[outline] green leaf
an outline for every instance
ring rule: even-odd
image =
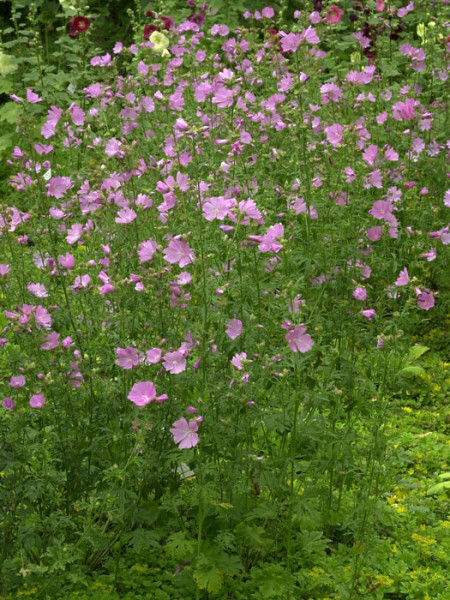
[[[429,348],[425,346],[416,345],[412,347],[411,347],[409,351],[408,358],[409,362],[417,359],[430,349]]]
[[[165,548],[168,555],[178,560],[184,559],[188,559],[194,554],[196,545],[194,540],[188,539],[186,538],[186,534],[183,532],[177,532],[170,535]]]
[[[442,493],[449,489],[450,489],[450,480],[446,480],[439,483],[435,485],[428,489],[427,494],[428,495],[437,495]]]
[[[21,106],[14,102],[7,102],[2,106],[0,108],[0,121],[5,121],[13,125],[17,120],[17,119]]]
[[[237,537],[243,541],[247,545],[255,549],[260,549],[264,544],[264,540],[263,536],[264,530],[262,527],[255,526],[251,526],[244,523],[237,524],[236,531]]]
[[[4,77],[0,78],[0,93],[6,94],[10,94],[13,90],[14,84],[13,80]]]
[[[223,581],[223,572],[217,567],[209,564],[203,563],[196,568],[193,573],[194,578],[199,588],[207,590],[210,593],[214,594],[220,591]]]
[[[425,370],[421,367],[417,365],[408,365],[400,370],[399,372],[400,374],[416,376],[425,374]]]

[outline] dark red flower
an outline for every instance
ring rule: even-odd
[[[158,27],[154,25],[146,25],[144,28],[144,39],[148,41],[152,33],[156,31],[160,31],[159,27]]]
[[[146,16],[150,18],[154,18],[155,16],[155,12],[151,10],[147,10],[146,12]]]
[[[163,16],[161,17],[162,25],[163,29],[170,30],[175,28],[175,23],[174,19],[168,16]]]
[[[89,28],[90,24],[90,19],[82,16],[77,16],[79,17],[74,17],[70,19],[69,24],[70,31],[69,36],[73,38],[77,37],[78,33],[84,33]]]

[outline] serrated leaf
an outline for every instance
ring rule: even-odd
[[[194,570],[193,575],[196,582],[199,588],[206,590],[210,593],[214,594],[220,591],[223,581],[223,572],[218,567],[207,564],[203,564]]]
[[[16,122],[18,114],[20,110],[20,105],[14,102],[7,102],[2,106],[0,108],[0,121],[5,121],[8,123],[13,124]]]
[[[14,84],[13,80],[3,77],[1,78],[0,79],[0,93],[9,94],[13,91]]]
[[[188,539],[186,538],[186,534],[183,532],[177,532],[170,535],[165,547],[165,549],[168,555],[178,560],[189,558],[194,554],[196,544],[195,544],[194,540]]]

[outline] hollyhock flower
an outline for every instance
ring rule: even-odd
[[[415,113],[414,111],[415,103],[414,99],[410,98],[406,98],[404,102],[400,101],[392,106],[392,112],[394,119],[399,121],[404,120],[410,120],[415,118]]]
[[[51,350],[56,348],[59,346],[59,342],[60,334],[56,332],[51,332],[45,339],[44,343],[41,344],[40,347],[41,350]]]
[[[152,50],[162,56],[169,56],[168,45],[169,47],[169,40],[164,34],[159,31],[153,31],[148,38],[152,45]],[[144,37],[145,35],[145,28],[144,30]]]
[[[5,276],[9,273],[10,269],[10,265],[6,264],[0,264],[0,276]]]
[[[162,16],[161,19],[163,29],[170,30],[175,28],[175,22],[173,18],[169,16]]]
[[[69,108],[69,110],[73,124],[77,126],[83,126],[85,121],[85,113],[80,107],[73,103]]]
[[[183,417],[174,422],[172,427],[170,430],[173,436],[175,444],[178,444],[179,449],[187,449],[195,447],[198,444],[199,438],[197,433],[198,429],[198,422],[195,420],[188,421]]]
[[[362,157],[363,159],[369,166],[373,166],[375,164],[378,154],[378,146],[373,144],[370,144],[365,150]]]
[[[34,394],[36,395],[32,395],[30,399],[29,404],[32,408],[42,408],[42,407],[45,403],[45,398],[43,394]]]
[[[396,287],[397,286],[404,286],[408,284],[409,280],[409,276],[407,268],[404,268],[400,273],[399,277],[398,278],[395,282]]]
[[[341,142],[343,135],[343,128],[340,124],[335,124],[331,126],[325,127],[324,131],[328,141],[334,148]]]
[[[48,293],[44,285],[39,283],[34,284],[30,282],[27,286],[27,290],[37,297],[41,298],[44,297],[48,297]]]
[[[243,330],[243,325],[241,320],[234,318],[227,323],[226,334],[233,340],[240,336]]]
[[[244,352],[240,353],[236,353],[231,360],[231,364],[239,371],[243,370],[242,361],[247,359],[247,354]]]
[[[50,196],[59,199],[63,198],[68,189],[72,189],[73,184],[70,177],[53,177],[46,186],[47,190],[47,196]]]
[[[271,19],[273,18],[275,13],[273,8],[271,7],[266,7],[264,8],[263,8],[261,13],[264,18]]]
[[[343,10],[339,8],[339,7],[335,5],[331,5],[326,15],[326,22],[328,22],[332,24],[337,24],[341,21],[343,13]]]
[[[314,342],[309,334],[306,334],[306,327],[300,325],[296,325],[293,329],[286,334],[285,337],[288,341],[290,347],[293,352],[305,353],[313,348]]]
[[[81,16],[77,16],[70,19],[69,24],[70,31],[69,33],[69,37],[74,38],[80,33],[84,33],[89,28],[90,24],[90,19],[86,17]]]
[[[320,43],[320,39],[317,34],[313,26],[309,26],[302,32],[301,36],[310,44],[316,44]]]
[[[416,291],[417,298],[417,302],[418,306],[424,310],[430,310],[434,306],[435,302],[433,294],[427,291],[422,291],[417,288]]]
[[[137,405],[141,407],[146,405],[156,400],[156,391],[153,382],[146,381],[144,382],[139,382],[134,384],[128,396],[128,399]]]
[[[163,251],[165,260],[171,264],[178,263],[179,267],[183,268],[188,265],[193,263],[195,261],[195,257],[194,253],[187,243],[179,239],[175,239],[170,241],[168,247]]]
[[[6,410],[11,410],[15,407],[15,403],[13,399],[10,397],[6,397],[2,400],[2,404]]]
[[[124,369],[129,370],[137,366],[140,362],[137,350],[129,346],[124,349],[120,347],[116,348],[116,353],[118,357],[114,363]]]
[[[179,351],[173,351],[165,354],[163,358],[163,365],[166,371],[172,374],[177,374],[182,372],[186,370],[186,359],[183,353]]]
[[[236,199],[226,199],[222,196],[217,197],[212,197],[206,198],[202,205],[203,216],[206,220],[211,221],[215,219],[222,220],[229,214],[231,209],[236,205]]]
[[[109,158],[113,157],[117,155],[119,158],[123,158],[125,156],[125,152],[121,150],[120,151],[121,142],[115,138],[111,138],[106,144],[105,149],[105,153]]]
[[[343,96],[343,93],[340,87],[333,83],[328,83],[321,86],[320,90],[321,94],[321,100],[322,104],[327,104],[331,101],[337,103],[339,103]]]
[[[362,316],[369,320],[372,320],[372,318],[376,317],[376,311],[373,309],[367,309],[369,310],[365,310],[361,311]]]
[[[356,300],[363,301],[365,300],[367,296],[367,292],[365,288],[359,287],[357,287],[353,292],[353,296]]]
[[[25,378],[22,374],[17,376],[12,376],[10,379],[9,385],[14,388],[20,388],[24,386],[26,382]]]
[[[38,94],[34,92],[30,89],[27,89],[26,94],[28,103],[37,103],[41,101],[42,101],[42,99]]]
[[[119,224],[129,224],[134,221],[134,220],[137,216],[136,212],[132,209],[128,208],[124,208],[119,211],[118,211],[117,215],[115,219],[115,222]]]
[[[218,86],[214,94],[212,99],[212,103],[217,105],[220,108],[227,108],[233,106],[234,94],[234,90],[228,90],[225,86],[221,85],[223,86]]]

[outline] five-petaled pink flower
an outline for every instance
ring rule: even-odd
[[[397,286],[404,286],[408,284],[409,280],[409,276],[407,268],[404,268],[400,273],[398,278],[395,282],[396,287]]]
[[[334,124],[328,127],[325,127],[324,131],[328,141],[335,148],[341,141],[343,137],[343,129],[341,125],[337,124]]]
[[[326,21],[332,24],[337,24],[341,21],[343,13],[342,9],[335,5],[331,5],[327,13],[326,17]]]
[[[163,358],[163,365],[166,371],[172,374],[177,374],[182,372],[186,370],[186,360],[185,356],[180,350],[172,352],[166,353]]]
[[[158,244],[154,240],[150,239],[139,244],[138,249],[139,261],[141,264],[150,261],[158,247]]]
[[[165,260],[171,264],[178,263],[179,267],[182,268],[194,262],[195,258],[194,253],[187,243],[183,241],[178,239],[170,240],[168,247],[163,251]]]
[[[243,330],[243,326],[241,320],[234,318],[227,323],[226,334],[233,340],[237,338],[241,334]]]
[[[309,334],[306,334],[306,327],[300,325],[296,325],[293,330],[289,331],[285,336],[289,343],[290,348],[295,352],[305,353],[310,350],[314,344],[314,342]]]
[[[174,422],[170,431],[173,435],[174,441],[178,445],[179,449],[187,449],[195,447],[198,444],[199,438],[197,433],[198,429],[198,422],[195,420],[188,421],[183,417]]]
[[[138,406],[144,406],[152,402],[156,399],[156,391],[153,382],[147,381],[143,382],[139,382],[134,384],[127,398]]]
[[[118,357],[114,363],[124,369],[129,370],[138,365],[140,361],[137,350],[129,346],[124,349],[120,347],[116,348],[116,353]]]

